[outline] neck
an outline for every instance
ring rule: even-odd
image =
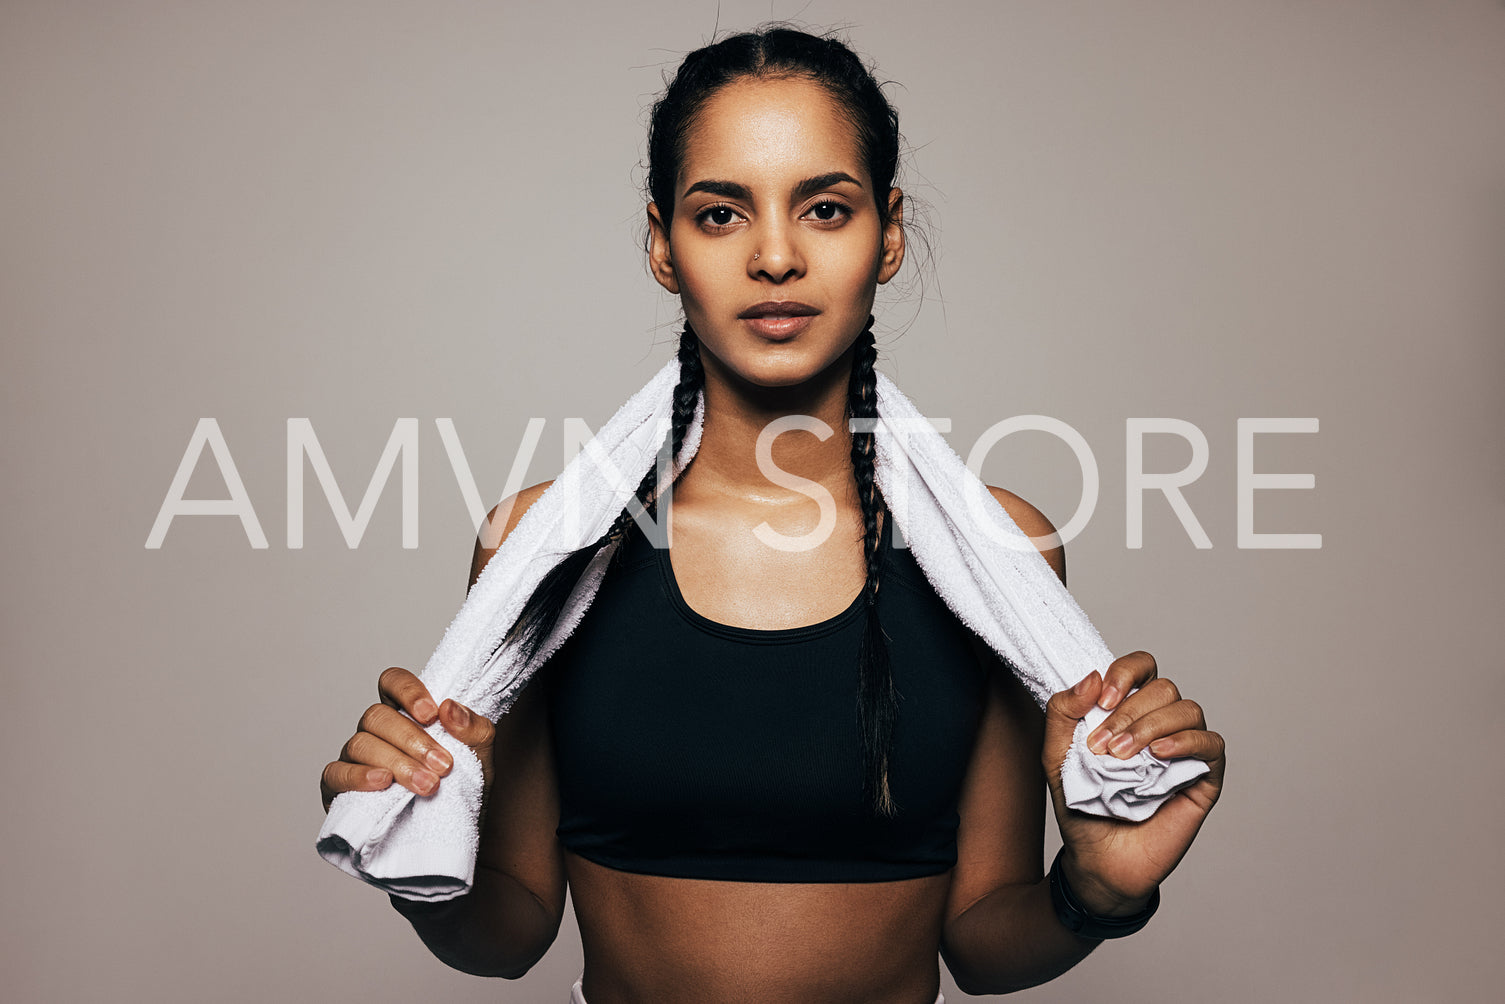
[[[782,472],[824,485],[838,498],[843,498],[852,478],[850,458],[851,440],[845,416],[854,345],[809,381],[790,387],[761,387],[741,379],[703,349],[705,417],[700,448],[685,477],[693,478],[698,488],[769,501],[782,501],[806,496],[769,479],[769,474],[787,481],[778,471],[764,472],[757,462],[757,440],[772,421],[791,416],[808,416],[833,431],[824,441],[818,433],[796,426],[771,440],[771,461]]]

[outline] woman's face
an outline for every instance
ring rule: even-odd
[[[680,296],[687,320],[716,361],[738,378],[766,388],[793,386],[816,377],[841,357],[864,329],[878,283],[887,283],[903,261],[903,240],[898,189],[880,195],[893,206],[893,222],[884,225],[854,130],[829,92],[807,79],[744,79],[723,87],[707,101],[690,136],[676,187],[677,200],[667,230],[655,204],[650,206],[652,272],[662,285]]]

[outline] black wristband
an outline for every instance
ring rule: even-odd
[[[1105,917],[1091,914],[1081,905],[1067,883],[1061,868],[1061,852],[1057,853],[1047,876],[1051,899],[1057,916],[1063,926],[1081,937],[1099,940],[1124,937],[1136,933],[1145,926],[1158,909],[1160,902],[1160,893],[1158,885],[1144,909],[1132,915],[1121,917]]]

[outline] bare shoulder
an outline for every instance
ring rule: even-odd
[[[1059,543],[1053,547],[1043,547],[1038,539],[1055,534],[1057,529],[1042,512],[1023,498],[1004,488],[989,486],[989,490],[1010,516],[1018,527],[1031,537],[1037,539],[1036,543],[1047,562],[1064,584],[1066,580],[1064,545]]]
[[[481,527],[474,553],[469,585],[473,586],[484,568],[501,544],[513,530],[526,512],[553,482],[547,481],[528,487],[502,500],[488,513],[487,520]]]

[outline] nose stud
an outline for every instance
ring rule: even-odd
[[[760,253],[755,253],[753,257],[755,261],[760,257]]]

